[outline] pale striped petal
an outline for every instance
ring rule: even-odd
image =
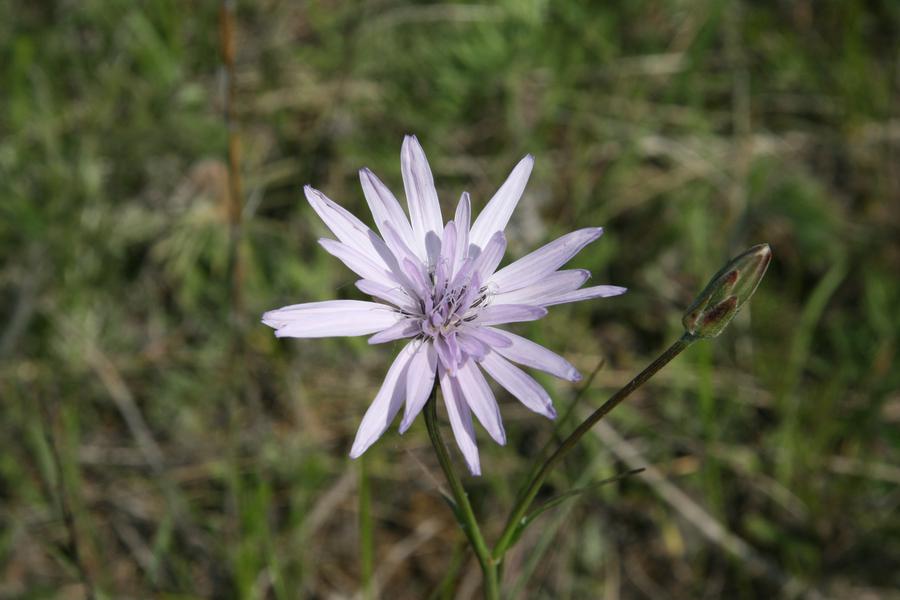
[[[432,344],[424,341],[419,347],[410,361],[407,379],[406,401],[404,415],[398,431],[402,434],[409,428],[416,417],[421,411],[429,397],[434,386],[437,366],[437,354]]]
[[[482,326],[508,323],[534,321],[541,318],[547,314],[546,309],[539,307],[524,305],[491,305],[480,310],[477,314],[474,323]]]
[[[411,247],[404,242],[394,226],[389,222],[384,222],[382,225],[385,232],[386,238],[399,264],[403,264],[406,260],[418,266],[419,269],[424,271],[425,267],[423,262]]]
[[[548,306],[574,302],[597,298],[614,297],[625,293],[627,288],[609,285],[599,285],[575,290],[546,297],[543,301],[538,303],[542,306]]]
[[[416,342],[411,342],[400,352],[389,369],[378,393],[364,416],[360,425],[350,453],[351,458],[356,458],[363,454],[386,430],[395,417],[402,405],[406,394],[407,365],[416,347]]]
[[[467,360],[459,369],[456,377],[465,399],[470,408],[484,428],[499,445],[506,445],[506,435],[504,430],[498,405],[491,389],[476,363],[472,360]]]
[[[386,234],[383,228],[383,222],[389,222],[408,246],[414,246],[414,240],[411,226],[401,206],[394,195],[387,187],[371,170],[364,168],[359,171],[360,179],[365,197],[376,225],[384,238]]]
[[[546,372],[562,379],[575,382],[581,380],[581,375],[573,365],[560,356],[538,344],[528,339],[509,332],[494,328],[487,329],[506,338],[511,342],[511,346],[503,347],[493,345],[495,351],[511,361]]]
[[[365,254],[350,245],[322,237],[318,242],[328,253],[337,258],[347,267],[362,278],[374,281],[386,286],[397,285],[394,274],[382,263],[375,262],[370,254]]]
[[[432,339],[439,360],[443,368],[451,375],[455,376],[456,372],[456,359],[453,353],[449,347],[445,337],[441,336],[438,336]]]
[[[507,242],[503,232],[496,232],[475,260],[473,267],[473,272],[477,273],[480,281],[485,281],[493,274],[500,262],[506,250]]]
[[[461,348],[465,353],[474,358],[479,359],[490,352],[490,346],[477,337],[469,334],[460,332],[455,335]]]
[[[417,293],[419,298],[424,298],[431,299],[430,292],[430,288],[427,273],[421,263],[417,260],[403,259],[402,264],[403,272],[409,280],[413,286],[414,291]]]
[[[446,289],[446,286],[452,278],[453,274],[456,256],[457,229],[454,221],[449,221],[446,225],[444,230],[439,261],[435,269],[435,287],[436,297],[441,296]]]
[[[565,235],[505,267],[493,275],[488,283],[498,293],[503,293],[524,288],[538,281],[557,270],[561,266],[567,262],[585,246],[602,235],[602,228],[585,228]]]
[[[368,279],[360,279],[355,284],[360,291],[374,297],[390,303],[408,312],[417,311],[419,307],[417,303],[401,285],[397,284],[389,285]]]
[[[495,294],[491,298],[491,304],[527,304],[539,306],[545,306],[544,300],[578,289],[590,276],[590,272],[582,269],[570,270],[557,271],[526,287],[508,292]]]
[[[367,335],[387,328],[395,324],[401,317],[400,313],[385,305],[372,302],[349,300],[333,300],[293,305],[264,313],[262,322],[275,329],[277,337],[313,338],[318,337]]]
[[[451,274],[451,278],[455,275],[468,256],[469,246],[469,237],[471,213],[471,202],[468,192],[463,192],[456,210],[454,220],[457,235],[454,268]]]
[[[401,171],[408,204],[414,239],[420,258],[432,265],[440,252],[440,238],[443,228],[442,216],[431,170],[420,143],[415,136],[405,136],[401,152]]]
[[[444,401],[453,433],[458,446],[472,475],[481,475],[481,470],[479,456],[474,429],[469,408],[464,398],[458,383],[446,370],[440,367],[439,372],[440,384]]]
[[[421,332],[421,324],[420,320],[406,318],[399,321],[393,325],[375,334],[368,339],[368,344],[379,344],[415,336]]]
[[[367,226],[351,213],[328,198],[321,192],[309,186],[305,186],[304,191],[310,205],[328,227],[340,241],[362,254],[369,257],[371,261],[389,268],[396,262],[386,244]]]
[[[492,348],[503,347],[508,347],[512,345],[512,341],[504,335],[505,332],[488,327],[472,326],[461,330],[464,334],[478,339]]]
[[[533,168],[534,158],[529,154],[518,163],[502,186],[498,190],[479,215],[472,227],[469,243],[483,249],[494,234],[504,230],[523,193]]]
[[[550,419],[555,419],[556,412],[552,404],[552,400],[547,392],[537,381],[520,369],[502,357],[496,352],[490,352],[479,361],[480,366],[496,381],[513,395],[529,409]]]

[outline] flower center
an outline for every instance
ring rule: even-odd
[[[463,324],[474,319],[479,309],[485,305],[487,298],[487,289],[481,287],[476,274],[461,282],[452,282],[457,285],[442,284],[440,276],[435,277],[432,273],[432,287],[429,294],[422,299],[421,307],[422,311],[421,324],[422,332],[431,338],[446,337],[454,332]]]

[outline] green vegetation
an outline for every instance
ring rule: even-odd
[[[699,341],[613,413],[553,475],[539,502],[578,486],[587,491],[544,513],[508,556],[503,585],[521,598],[763,598],[812,587],[828,597],[889,597],[900,585],[900,5],[892,0],[765,2],[684,1],[438,3],[241,1],[237,8],[234,121],[241,148],[242,212],[239,239],[230,236],[228,147],[217,3],[113,0],[0,3],[0,477],[0,598],[115,597],[320,598],[385,593],[390,598],[466,598],[477,592],[481,574],[437,488],[444,483],[421,418],[403,438],[392,431],[368,452],[364,469],[346,458],[355,429],[394,352],[359,339],[278,340],[257,319],[265,309],[333,297],[358,298],[351,273],[316,245],[326,231],[301,196],[308,182],[360,216],[368,216],[356,172],[368,165],[400,195],[399,148],[404,133],[418,134],[447,208],[467,189],[480,209],[522,154],[534,153],[537,167],[508,232],[513,256],[577,226],[603,225],[607,233],[575,261],[594,272],[593,282],[629,286],[626,296],[559,308],[521,331],[570,358],[586,375],[606,361],[574,411],[584,417],[680,334],[682,312],[725,259],[758,242],[771,243],[775,259],[753,300],[716,342]],[[553,434],[553,426],[501,395],[510,443],[501,449],[480,432],[484,477],[464,481],[488,537],[495,540],[533,457]],[[543,378],[562,412],[577,387]],[[590,483],[645,465],[649,470],[600,487]]]

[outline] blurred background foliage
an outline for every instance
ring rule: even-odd
[[[547,319],[519,328],[572,360],[586,374],[605,362],[575,412],[597,405],[679,334],[681,311],[720,264],[750,244],[769,241],[776,257],[752,304],[720,339],[697,344],[620,409],[552,480],[547,495],[640,465],[649,469],[548,512],[513,551],[503,575],[513,598],[751,598],[793,593],[849,598],[895,598],[900,584],[900,119],[900,3],[889,0],[795,1],[646,0],[613,2],[513,0],[491,4],[243,0],[236,6],[234,127],[241,145],[241,236],[230,236],[227,138],[218,3],[174,0],[5,1],[0,4],[0,407],[0,597],[79,598],[93,589],[105,597],[334,598],[381,594],[393,598],[468,598],[478,593],[479,573],[437,491],[440,477],[421,422],[402,439],[393,431],[366,454],[364,468],[346,458],[352,435],[394,352],[359,339],[275,340],[259,313],[284,304],[358,295],[351,274],[315,244],[326,231],[302,198],[301,185],[310,183],[369,221],[356,170],[368,165],[400,194],[399,151],[403,133],[417,133],[427,151],[446,212],[465,188],[480,209],[522,154],[536,154],[538,166],[508,232],[512,257],[578,226],[603,225],[608,233],[575,261],[602,281],[630,287],[622,298],[554,308]],[[499,449],[481,434],[485,477],[466,481],[492,539],[535,452],[551,436],[552,426],[501,395],[510,443]],[[576,387],[542,378],[562,407]]]

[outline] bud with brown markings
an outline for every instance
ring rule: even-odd
[[[716,274],[687,310],[682,321],[686,332],[695,337],[706,338],[718,336],[730,322],[748,299],[753,295],[766,271],[772,257],[771,249],[768,244],[759,244],[751,248],[732,260]]]

